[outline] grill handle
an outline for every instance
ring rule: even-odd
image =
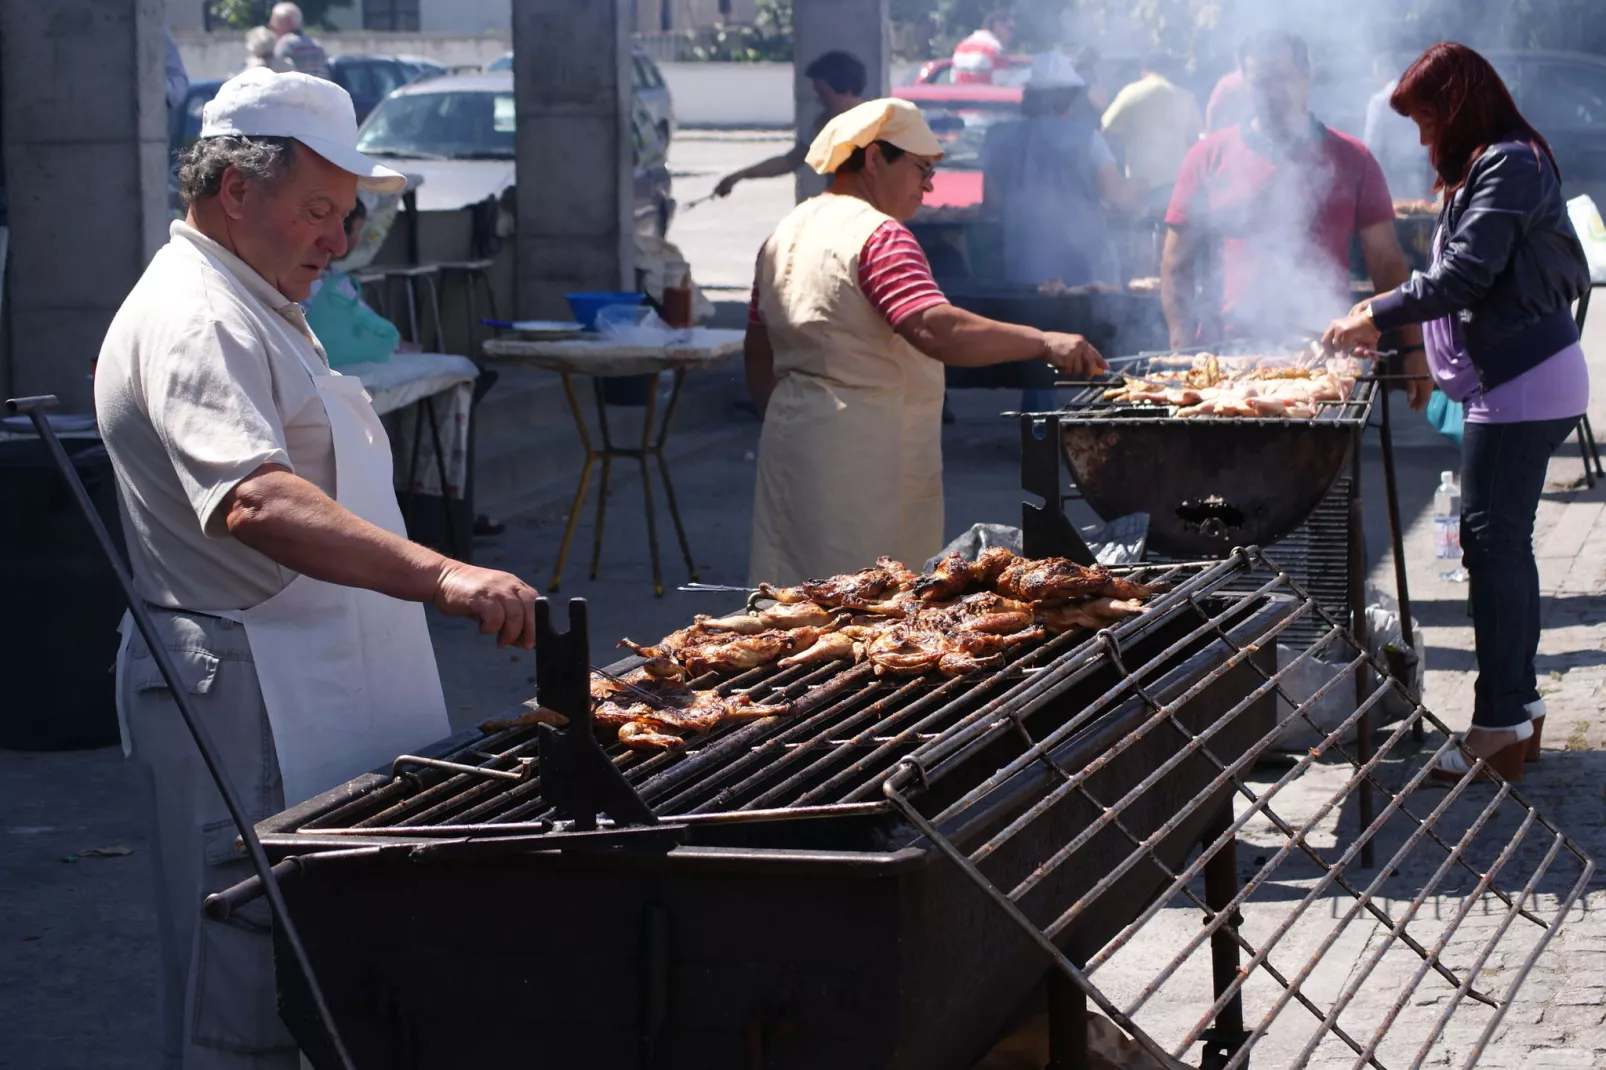
[[[203,908],[206,916],[215,921],[223,922],[229,920],[234,912],[266,894],[266,888],[260,876],[254,873],[245,880],[233,886],[207,896]],[[284,859],[270,868],[281,887],[291,878],[300,874],[303,869],[300,857],[292,856]]]

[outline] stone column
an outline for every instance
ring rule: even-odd
[[[886,96],[889,87],[890,69],[890,32],[887,0],[796,0],[794,11],[795,126],[800,138],[811,139],[822,114],[811,81],[802,74],[809,63],[826,51],[843,50],[854,54],[866,65],[868,76],[865,99]],[[804,167],[796,179],[797,199],[801,201],[823,190],[828,182]]]
[[[10,394],[56,393],[66,412],[91,410],[90,370],[112,317],[157,248],[166,240],[168,135],[164,81],[163,0],[0,0],[0,123],[10,232],[6,267],[9,371],[0,381]]]
[[[634,290],[630,34],[631,0],[513,0],[517,153],[516,290],[519,317],[569,318],[563,293],[578,290]]]

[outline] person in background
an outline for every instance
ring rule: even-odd
[[[1393,111],[1414,121],[1439,177],[1445,201],[1430,269],[1354,308],[1328,328],[1323,342],[1336,346],[1373,345],[1383,331],[1426,323],[1427,357],[1434,383],[1452,400],[1463,403],[1461,541],[1469,582],[1478,669],[1474,710],[1463,744],[1476,756],[1507,780],[1521,780],[1525,761],[1538,759],[1546,707],[1537,688],[1535,662],[1541,627],[1541,596],[1531,534],[1550,459],[1589,406],[1589,375],[1571,305],[1591,287],[1588,263],[1568,215],[1555,158],[1545,138],[1521,115],[1504,83],[1485,57],[1458,43],[1431,46],[1402,76],[1389,101]],[[1440,755],[1430,773],[1437,779],[1458,780],[1471,769],[1467,757],[1455,750]]]
[[[999,59],[1012,42],[1015,23],[1013,12],[1006,8],[999,8],[992,11],[983,21],[982,26],[958,43],[952,56],[952,82],[962,84],[992,84]]]
[[[1035,287],[1056,278],[1068,286],[1119,281],[1120,267],[1105,219],[1106,206],[1123,211],[1129,202],[1128,188],[1094,119],[1075,113],[1074,107],[1087,87],[1066,55],[1053,50],[1034,57],[1022,100],[1022,119],[995,125],[989,132],[983,151],[984,205],[1001,223],[1005,280]],[[1056,406],[1053,390],[1029,388],[1022,397],[1023,411],[1046,411]]]
[[[303,13],[295,3],[282,2],[273,5],[268,26],[278,36],[274,51],[275,57],[288,64],[288,69],[326,79],[330,79],[330,70],[326,53],[316,41],[303,31]]]
[[[247,55],[246,68],[265,67],[277,73],[284,73],[290,69],[289,61],[274,54],[279,39],[272,29],[266,26],[256,26],[247,32],[245,40]]]
[[[918,212],[942,151],[917,107],[905,100],[883,99],[864,103],[828,123],[807,153],[810,167],[833,178],[829,191],[797,205],[759,250],[745,346],[747,383],[764,422],[759,445],[749,574],[752,580],[785,584],[865,567],[882,554],[920,563],[939,552],[944,540],[941,423],[945,364],[979,366],[1043,359],[1063,372],[1086,376],[1104,369],[1103,359],[1084,338],[992,321],[951,306],[933,278],[925,257],[905,223]]]
[[[1102,55],[1095,46],[1086,46],[1077,53],[1072,65],[1085,84],[1072,113],[1087,117],[1097,124],[1111,101],[1111,94],[1105,83]]]
[[[1426,152],[1422,149],[1417,129],[1410,119],[1395,112],[1389,102],[1399,82],[1396,72],[1403,68],[1395,56],[1384,54],[1374,59],[1373,74],[1382,87],[1368,102],[1363,131],[1363,141],[1378,161],[1395,198],[1422,199],[1435,187],[1436,179]]]
[[[1065,54],[1054,50],[1034,57],[1022,97],[1022,119],[995,124],[989,131],[983,152],[984,204],[1001,222],[1006,280],[1035,286],[1056,278],[1069,286],[1118,281],[1119,270],[1105,223],[1105,205],[1122,209],[1128,204],[1128,188],[1096,123],[1072,114],[1073,104],[1086,91],[1083,79]]]
[[[1173,347],[1182,348],[1234,339],[1279,342],[1301,335],[1350,304],[1350,251],[1357,238],[1376,293],[1388,292],[1410,276],[1395,230],[1393,202],[1378,164],[1360,141],[1321,125],[1307,110],[1311,62],[1303,39],[1287,33],[1266,33],[1247,41],[1240,55],[1255,109],[1250,120],[1206,136],[1186,156],[1165,221],[1168,228],[1161,263],[1161,295]],[[1219,242],[1222,292],[1200,296],[1195,285],[1206,251]],[[1419,332],[1412,326],[1401,331],[1407,372],[1426,373]],[[1426,382],[1409,383],[1411,406],[1421,408],[1430,394]]]
[[[1171,192],[1188,152],[1200,139],[1204,123],[1194,94],[1173,84],[1163,73],[1169,63],[1167,56],[1149,55],[1140,64],[1140,79],[1122,88],[1100,118],[1103,135],[1123,159],[1125,175],[1134,188],[1140,204],[1148,211],[1163,212],[1169,204]]]
[[[1218,80],[1207,103],[1205,114],[1205,129],[1208,134],[1237,125],[1251,117],[1254,107],[1244,75],[1241,47],[1237,65]]]
[[[788,152],[772,157],[723,177],[713,190],[717,197],[727,197],[739,182],[750,179],[780,177],[792,174],[803,166],[810,143],[827,122],[859,104],[867,83],[867,71],[862,61],[852,54],[844,51],[831,51],[821,55],[806,67],[803,75],[811,81],[822,111],[806,138],[802,136]]]

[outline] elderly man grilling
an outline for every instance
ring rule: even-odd
[[[253,819],[260,819],[450,732],[422,603],[475,620],[504,644],[533,645],[535,591],[513,576],[450,560],[407,540],[393,490],[391,447],[360,382],[332,372],[298,305],[331,259],[345,253],[343,225],[360,187],[393,193],[406,179],[356,152],[353,103],[338,85],[306,75],[255,68],[226,83],[204,111],[201,138],[182,161],[181,190],[189,209],[114,318],[99,357],[95,394],[101,430],[117,476],[134,579]],[[206,893],[237,883],[252,871],[234,847],[235,830],[143,641],[125,621],[117,668],[124,743],[145,781],[162,949],[163,1046],[169,1068],[294,1068],[296,1047],[277,1016],[266,913],[230,924],[203,920],[198,907]]]

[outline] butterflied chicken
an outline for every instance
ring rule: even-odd
[[[824,627],[832,621],[831,611],[811,602],[779,603],[752,613],[743,613],[721,618],[715,618],[699,615],[695,622],[708,632],[731,632],[750,635],[773,629],[788,629],[806,627]]]
[[[642,722],[681,732],[701,733],[710,731],[721,724],[743,722],[785,714],[791,708],[786,704],[762,705],[743,693],[725,696],[714,690],[702,690],[666,697],[662,703],[624,702],[607,701],[597,704],[593,711],[593,723],[606,728],[618,728],[627,723]]]
[[[896,579],[885,568],[873,567],[853,573],[822,579],[808,580],[796,587],[776,588],[766,584],[759,584],[758,593],[783,604],[810,602],[829,608],[861,609],[894,593],[896,586]]]
[[[841,660],[861,661],[863,654],[863,644],[841,630],[823,635],[808,648],[779,660],[778,665],[783,668]]]
[[[487,720],[479,726],[481,731],[487,734],[492,734],[510,729],[545,724],[560,727],[569,724],[569,719],[561,713],[530,702],[526,704],[526,711],[513,718]]]
[[[812,646],[825,631],[818,628],[800,628],[789,630],[775,629],[749,636],[728,637],[724,642],[710,642],[684,648],[677,653],[677,658],[695,677],[711,672],[744,671],[764,665]]]
[[[1029,559],[1017,558],[1002,571],[994,582],[998,592],[1017,600],[1035,603],[1086,599],[1099,595],[1112,577],[1101,567],[1084,567],[1064,558]]]

